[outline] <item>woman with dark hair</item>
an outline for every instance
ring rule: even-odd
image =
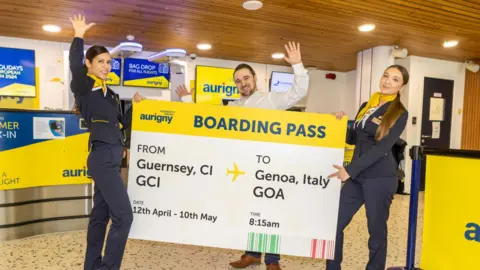
[[[105,81],[111,69],[111,57],[107,49],[102,46],[92,46],[86,53],[85,65],[83,64],[84,42],[83,36],[95,23],[86,24],[84,16],[79,15],[70,19],[75,31],[75,36],[70,48],[69,61],[72,74],[71,89],[75,96],[76,105],[86,122],[90,133],[89,142],[89,154],[87,162],[89,175],[94,179],[94,205],[91,212],[87,235],[87,246],[84,266],[84,270],[101,269],[120,269],[125,247],[133,218],[130,200],[120,174],[120,167],[123,157],[125,141],[122,131],[131,125],[131,108],[123,115],[119,109],[119,98],[111,89],[106,86]],[[104,255],[102,260],[102,253],[105,236],[106,228],[111,217],[112,223],[109,231]],[[133,99],[137,103],[145,98],[136,93]]]
[[[351,163],[345,167],[333,165],[338,171],[328,177],[338,177],[344,184],[341,190],[335,249],[335,259],[327,261],[327,270],[337,270],[341,269],[343,250],[344,230],[362,205],[365,204],[368,226],[370,237],[368,243],[369,251],[369,259],[366,269],[371,270],[385,270],[387,251],[387,224],[391,202],[397,189],[397,164],[392,153],[392,148],[402,134],[407,123],[408,113],[400,100],[400,93],[408,82],[409,78],[408,71],[401,65],[392,65],[385,70],[380,82],[380,92],[374,93],[368,102],[362,104],[356,116],[354,125],[347,130],[346,142],[355,146],[354,154]],[[341,112],[336,114],[337,118],[341,119],[346,113]]]

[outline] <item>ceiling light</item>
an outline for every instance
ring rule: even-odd
[[[365,25],[361,25],[359,28],[360,31],[363,32],[367,32],[371,31],[375,29],[375,25],[373,24],[363,24]]]
[[[212,45],[207,43],[201,43],[197,45],[197,48],[201,50],[207,50],[211,49]]]
[[[449,41],[444,41],[443,46],[443,47],[447,48],[454,47],[458,45],[458,41],[456,40],[451,40]]]
[[[62,31],[60,30],[62,29],[58,26],[54,25],[43,25],[43,30],[49,32],[54,32],[54,33]]]
[[[277,59],[281,59],[285,57],[285,54],[283,53],[274,53],[273,55],[272,53],[272,58]]]
[[[244,8],[248,10],[257,10],[261,8],[262,8],[263,4],[262,1],[254,0],[247,0],[249,1],[244,1],[243,5],[243,9]]]

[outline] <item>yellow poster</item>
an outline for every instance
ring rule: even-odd
[[[204,66],[196,66],[195,93],[196,103],[210,104],[219,105],[223,104],[222,99],[240,99],[240,93],[235,85],[233,75],[234,69],[214,67]]]
[[[480,184],[476,168],[480,167],[480,159],[438,156],[427,156],[424,220],[423,235],[423,242],[420,268],[426,270],[449,270],[453,269],[464,270],[480,269],[480,262],[478,257],[480,253],[480,197],[478,193],[480,189]]]
[[[21,97],[13,96],[0,96],[0,108],[17,109],[38,109],[39,107],[39,86],[40,82],[39,77],[39,73],[38,68],[35,68],[36,82],[36,84],[35,89],[36,93],[35,97]]]

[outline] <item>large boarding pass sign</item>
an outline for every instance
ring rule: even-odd
[[[134,213],[134,220],[130,234],[131,238],[224,248],[311,257],[333,259],[341,182],[326,177],[334,171],[333,164],[343,164],[346,127],[346,119],[341,121],[330,115],[180,103],[147,100],[134,105],[128,190]]]

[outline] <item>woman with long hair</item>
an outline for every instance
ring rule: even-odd
[[[69,54],[70,68],[72,74],[71,89],[75,96],[76,106],[85,120],[90,133],[89,142],[89,154],[87,162],[89,174],[94,180],[94,204],[90,217],[87,234],[87,245],[84,266],[84,270],[111,269],[120,269],[125,247],[132,222],[133,216],[130,200],[120,174],[120,167],[123,157],[125,142],[122,130],[130,127],[132,119],[130,108],[124,115],[120,110],[118,97],[111,89],[107,87],[105,81],[111,69],[111,57],[107,49],[102,46],[92,46],[87,50],[84,64],[84,35],[95,23],[86,24],[84,16],[79,15],[70,18],[75,32],[75,36],[71,45]],[[112,222],[108,235],[103,259],[102,254],[107,224],[111,218]],[[145,98],[136,93],[133,98],[133,102],[139,102]]]
[[[343,250],[344,230],[362,205],[365,204],[368,223],[368,229],[370,236],[368,243],[369,251],[369,259],[366,269],[371,270],[385,270],[387,251],[387,224],[391,202],[397,189],[397,164],[392,153],[392,148],[402,134],[407,123],[408,113],[400,100],[400,93],[408,82],[409,78],[408,71],[401,65],[392,65],[385,70],[380,82],[380,91],[373,94],[368,102],[362,104],[356,116],[354,126],[348,129],[346,142],[355,146],[354,154],[351,163],[345,167],[333,165],[338,171],[328,177],[338,177],[344,184],[341,191],[334,260],[327,261],[327,270],[341,270]],[[337,118],[341,119],[346,113],[336,113]]]

